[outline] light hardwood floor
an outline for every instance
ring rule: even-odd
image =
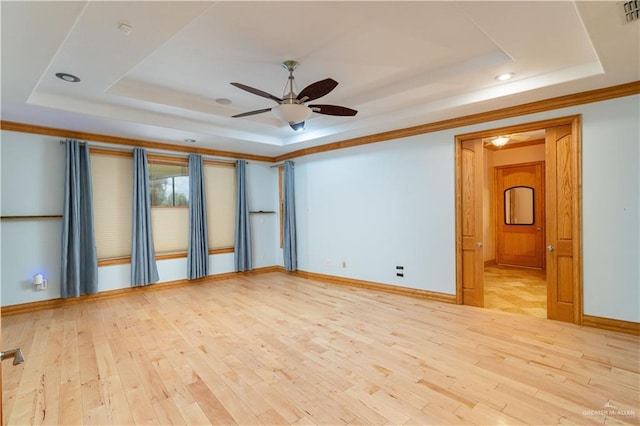
[[[525,316],[433,302],[404,296],[311,281],[277,272],[157,291],[7,317],[2,320],[4,346],[22,348],[27,361],[16,368],[5,364],[3,405],[7,424],[344,424],[639,424],[639,337]]]
[[[495,265],[485,266],[484,275],[484,296],[485,308],[533,316],[541,318],[547,318],[547,290],[545,272],[540,270]]]

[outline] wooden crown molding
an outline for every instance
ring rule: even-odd
[[[44,135],[106,143],[131,147],[136,147],[186,153],[192,153],[211,156],[227,158],[251,160],[265,162],[273,162],[272,157],[205,148],[178,145],[153,141],[126,138],[95,133],[83,132],[43,126],[1,120],[0,127],[3,130]]]
[[[190,153],[236,159],[241,159],[276,163],[304,156],[363,145],[440,131],[557,109],[640,94],[640,80],[630,83],[563,96],[454,118],[401,129],[393,130],[298,150],[274,157],[239,153],[235,152],[162,143],[160,142],[132,139],[93,133],[89,133],[42,126],[8,121],[0,121],[0,128],[4,130],[55,136],[145,148]]]
[[[429,123],[407,128],[384,132],[314,147],[307,148],[295,151],[275,157],[274,161],[279,162],[303,156],[379,142],[407,137],[489,122],[519,116],[607,100],[633,95],[640,94],[640,80],[626,84],[548,99],[460,117]]]

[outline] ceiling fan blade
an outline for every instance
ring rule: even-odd
[[[266,109],[262,109],[248,112],[237,114],[232,116],[232,118],[237,118],[244,117],[248,116],[255,115],[266,112],[270,111],[273,108],[264,108]]]
[[[355,116],[358,111],[353,109],[341,106],[331,105],[308,105],[313,111],[321,114],[339,116]]]
[[[233,82],[229,84],[256,95],[273,100],[279,103],[283,100],[269,93],[240,83]]]
[[[330,78],[329,78],[313,83],[305,88],[298,94],[296,99],[305,102],[317,99],[328,94],[330,92],[338,85],[338,82]]]
[[[297,131],[299,130],[303,130],[304,128],[305,123],[303,120],[303,122],[292,124],[290,124],[290,126],[293,130]]]

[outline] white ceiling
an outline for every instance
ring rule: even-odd
[[[312,146],[598,88],[640,80],[640,23],[625,23],[619,2],[576,2],[566,1],[374,2],[170,1],[2,2],[2,120],[176,144],[188,138],[196,139],[199,147],[273,156]],[[233,114],[275,106],[274,102],[229,85],[236,81],[281,97],[288,77],[280,63],[290,58],[301,63],[295,73],[298,92],[310,83],[330,77],[340,82],[336,89],[316,102],[346,106],[359,111],[356,117],[338,117],[315,114],[306,122],[306,131],[296,132],[269,113],[234,119]],[[54,77],[58,71],[80,76],[81,83],[69,83]],[[516,73],[510,82],[498,82],[493,77],[505,71]],[[118,30],[122,22],[134,28],[129,36]],[[229,106],[216,103],[218,97],[233,101]]]

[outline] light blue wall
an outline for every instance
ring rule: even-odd
[[[295,168],[298,227],[299,268],[306,271],[455,294],[455,258],[454,143],[455,135],[582,113],[583,169],[583,240],[584,314],[640,322],[640,237],[640,129],[640,95],[623,98],[553,111],[325,153],[297,159]],[[395,277],[395,265],[404,265],[405,278]]]
[[[65,149],[59,142],[59,138],[7,131],[1,131],[0,138],[2,192],[1,197],[2,216],[61,214],[63,198]],[[2,306],[53,299],[60,296],[60,269],[62,220],[58,219],[40,220],[3,220],[0,225],[1,245],[2,250],[0,280]],[[247,172],[250,190],[249,205],[251,209],[277,210],[277,170],[260,163],[250,163]],[[273,266],[276,261],[277,214],[252,216],[254,267]],[[99,292],[129,287],[130,280],[130,264],[99,267]],[[158,261],[160,282],[186,279],[186,258]],[[234,268],[234,254],[221,254],[209,256],[211,275],[232,272]],[[42,273],[50,280],[48,289],[36,292],[31,282],[35,273]]]
[[[640,95],[628,98],[586,106],[583,113],[583,233],[584,255],[584,313],[593,315],[640,322],[640,273],[638,269],[640,260]]]
[[[248,203],[251,211],[272,211],[276,213],[250,214],[250,221],[252,236],[252,259],[254,268],[273,266],[277,264],[277,249],[279,245],[279,220],[278,177],[277,168],[272,168],[269,164],[249,162],[247,169],[247,175],[250,182],[248,186]]]
[[[454,198],[454,147],[450,139],[442,135],[425,144],[422,137],[415,137],[346,150],[334,151],[295,160],[295,166],[299,260],[299,268],[306,271],[354,278],[445,293],[455,293],[455,221],[453,212]],[[404,266],[404,278],[396,277],[396,266]]]
[[[640,95],[623,98],[336,151],[295,159],[299,261],[300,270],[455,294],[454,157],[454,135],[582,113],[583,169],[583,260],[584,314],[640,322],[640,100]],[[3,131],[1,144],[2,178],[2,215],[59,213],[61,209],[64,153],[56,138]],[[2,222],[2,306],[58,297],[60,221]],[[282,252],[279,248],[279,222],[277,213],[251,216],[255,267],[282,265]],[[278,210],[277,169],[261,163],[250,163],[248,168],[250,210]],[[129,279],[129,265],[100,267],[100,290],[126,287]],[[184,259],[159,262],[161,280],[185,279]],[[49,290],[35,293],[28,284],[34,273],[44,271],[51,279]],[[214,274],[233,270],[233,255],[218,255],[211,258]],[[395,265],[405,266],[405,278],[395,277]]]
[[[65,147],[59,143],[59,139],[37,135],[3,131],[0,138],[1,158],[2,216],[43,215],[62,215]],[[61,219],[48,219],[44,220],[3,220],[0,225],[2,252],[0,277],[1,281],[1,297],[2,305],[14,304],[29,301],[39,301],[59,297],[60,293]],[[36,292],[31,284],[33,275],[40,272],[49,279],[48,289]]]

